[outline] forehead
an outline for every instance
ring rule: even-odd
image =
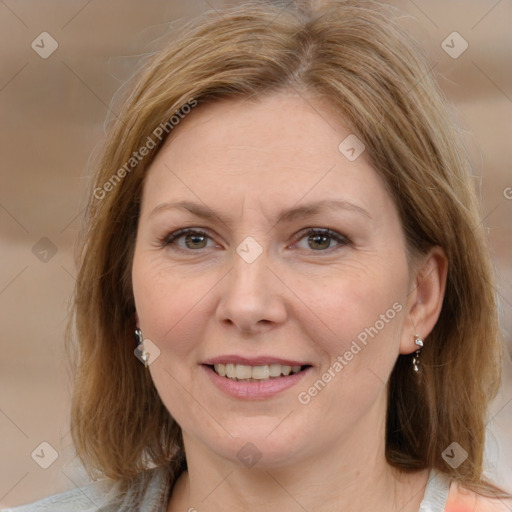
[[[292,166],[298,169],[311,166],[312,162],[339,157],[339,142],[350,133],[341,119],[325,101],[286,92],[282,92],[255,98],[224,100],[199,107],[183,120],[161,151],[172,150],[174,155],[179,155],[182,160],[195,159],[201,156],[190,152],[192,146],[208,152],[210,157],[217,155],[224,159],[237,160],[246,160],[242,168],[249,168],[253,160],[246,157],[251,156],[256,157],[256,163],[265,162],[270,165],[278,157],[279,165]]]
[[[160,151],[148,172],[144,191],[145,201],[153,203],[183,197],[198,199],[208,204],[230,201],[229,205],[241,198],[248,205],[277,202],[289,205],[305,200],[357,198],[365,207],[384,205],[387,194],[381,179],[365,158],[364,150],[357,159],[348,159],[344,141],[356,140],[341,118],[327,102],[314,98],[283,92],[255,99],[226,100],[198,107],[175,127],[171,137]]]

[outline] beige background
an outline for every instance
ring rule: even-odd
[[[0,0],[0,331],[0,506],[19,504],[82,484],[86,477],[74,461],[68,426],[70,382],[66,367],[63,340],[67,308],[74,281],[73,246],[78,230],[90,172],[87,161],[103,135],[103,125],[113,94],[130,75],[139,56],[159,46],[153,42],[165,34],[171,21],[188,17],[223,4],[219,1],[51,0]],[[435,73],[467,135],[481,189],[483,209],[499,275],[503,325],[510,351],[512,326],[512,188],[511,158],[512,80],[511,54],[512,40],[512,0],[447,1],[403,0],[392,3],[404,10],[404,23],[428,50]],[[512,391],[511,364],[507,363],[504,387],[493,407],[492,429],[496,439],[488,445],[494,477],[512,491]],[[58,48],[47,60],[40,57],[30,45],[45,30],[58,42]],[[455,60],[440,45],[455,30],[468,42],[468,49]],[[48,442],[59,456],[47,470],[35,463],[50,462],[51,450],[39,443]]]

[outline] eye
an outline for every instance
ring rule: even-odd
[[[303,249],[311,249],[315,251],[325,252],[330,249],[334,249],[339,246],[344,246],[350,243],[346,237],[338,233],[327,228],[308,228],[306,232],[304,232],[298,242],[294,245]],[[332,245],[334,241],[336,245]]]
[[[199,230],[189,228],[185,228],[174,232],[167,236],[163,241],[162,246],[169,246],[174,245],[176,249],[184,251],[204,249],[212,246],[214,243],[210,236],[206,232]],[[211,242],[210,246],[207,242]]]
[[[309,228],[302,233],[298,241],[293,245],[296,247],[313,250],[319,252],[326,252],[337,247],[347,245],[351,242],[344,236],[327,228]],[[162,242],[162,247],[174,246],[173,249],[180,251],[196,251],[213,247],[216,245],[208,233],[199,229],[185,228],[176,231],[168,235]]]

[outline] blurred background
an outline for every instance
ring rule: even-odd
[[[88,480],[74,458],[68,424],[71,383],[63,341],[68,305],[76,274],[73,252],[82,217],[91,171],[90,157],[104,136],[104,119],[115,114],[112,97],[133,72],[140,57],[156,49],[172,28],[207,10],[218,9],[236,2],[189,0],[0,0],[0,421],[0,506],[18,505],[83,484]],[[502,325],[510,354],[512,346],[512,178],[511,166],[512,116],[512,0],[395,0],[384,2],[397,6],[403,13],[403,23],[427,51],[436,77],[457,120],[463,127],[472,156],[488,232],[499,277]],[[512,492],[512,374],[510,360],[506,361],[503,388],[494,403],[489,428],[488,459],[489,475]]]

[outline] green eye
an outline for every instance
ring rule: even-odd
[[[303,249],[309,249],[314,251],[323,252],[340,246],[344,246],[350,243],[346,237],[336,232],[326,228],[309,228],[302,236],[299,240],[296,245]],[[307,245],[301,244],[304,239]]]
[[[331,243],[333,239],[329,236],[316,234],[308,235],[308,244],[311,249],[316,250],[321,250],[330,248]]]
[[[187,235],[182,235],[182,239],[184,236],[185,244],[189,249],[198,249],[205,248],[207,244],[208,237],[204,235],[200,234],[185,234]]]
[[[208,247],[208,241],[212,241],[208,234],[201,231],[190,229],[182,229],[170,234],[163,242],[163,246],[174,245],[181,250],[194,250],[203,249]]]
[[[308,228],[294,245],[305,250],[310,250],[318,252],[324,252],[344,246],[349,245],[350,241],[344,236],[327,228]],[[163,247],[172,245],[176,250],[187,251],[195,251],[208,248],[216,244],[206,232],[189,228],[185,228],[170,234],[162,243]]]

